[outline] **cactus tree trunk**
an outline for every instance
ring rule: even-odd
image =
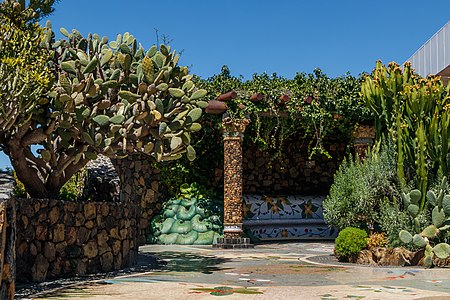
[[[61,153],[54,153],[53,162],[53,166],[51,166],[52,162],[47,162],[39,155],[34,154],[31,150],[31,145],[39,143],[53,142],[50,135],[45,134],[39,130],[30,131],[28,125],[26,129],[20,128],[8,142],[4,142],[4,152],[10,157],[12,165],[18,177],[24,185],[30,197],[37,198],[45,198],[56,199],[59,195],[60,188],[71,178],[71,176],[87,164],[88,159],[81,159],[75,163],[75,157],[76,153],[69,155],[61,150]]]
[[[86,160],[80,160],[77,164],[73,164],[56,172],[46,173],[48,172],[40,172],[37,168],[35,163],[30,162],[23,153],[24,153],[25,149],[18,149],[10,152],[11,163],[18,177],[24,185],[30,197],[35,198],[40,198],[57,199],[59,196],[59,192],[62,186],[70,179],[72,175],[85,166],[88,161]]]

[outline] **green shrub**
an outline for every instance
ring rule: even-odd
[[[83,191],[86,174],[86,170],[82,169],[81,170],[74,174],[62,187],[59,194],[59,198],[60,200],[71,201],[76,201],[80,199],[83,195]]]
[[[390,199],[396,198],[398,193],[396,187],[397,178],[395,162],[393,157],[391,148],[388,146],[384,146],[381,151],[375,150],[369,154],[365,161],[361,162],[358,158],[350,158],[343,161],[338,171],[334,177],[334,182],[330,189],[330,194],[323,203],[324,211],[324,216],[327,222],[334,227],[340,230],[347,227],[354,227],[367,229],[371,229],[377,227],[378,211],[382,200],[386,197]]]
[[[404,244],[400,240],[398,234],[402,229],[409,230],[413,230],[413,224],[412,220],[408,215],[408,214],[401,209],[399,204],[395,201],[391,202],[387,200],[383,200],[380,206],[378,221],[382,230],[386,232],[387,238],[391,247],[397,247]]]
[[[335,254],[339,261],[354,261],[361,250],[367,247],[367,233],[363,230],[356,228],[348,227],[341,231],[335,241]]]

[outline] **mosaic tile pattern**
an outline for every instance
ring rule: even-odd
[[[160,268],[149,272],[129,274],[108,279],[91,281],[38,295],[33,295],[28,298],[53,299],[131,299],[135,300],[162,299],[211,299],[215,296],[223,296],[230,300],[261,299],[384,299],[394,300],[427,299],[450,299],[450,274],[447,269],[393,268],[385,267],[324,264],[313,263],[308,259],[315,255],[332,255],[333,243],[316,242],[300,243],[274,243],[259,245],[254,248],[240,251],[213,250],[209,247],[202,246],[164,245],[150,245],[141,247],[141,251],[156,257],[163,263]]]
[[[323,217],[323,212],[322,203],[325,197],[321,196],[279,196],[257,195],[243,195],[244,228],[250,231],[253,236],[261,240],[305,239],[333,239],[337,237],[337,231],[325,224]]]

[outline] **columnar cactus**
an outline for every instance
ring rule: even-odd
[[[449,147],[449,138],[448,133],[450,125],[450,115],[448,108],[450,101],[449,93],[450,86],[445,87],[439,77],[420,78],[413,70],[410,63],[406,63],[403,69],[395,63],[390,63],[387,67],[378,61],[372,76],[367,76],[362,85],[362,94],[368,106],[374,112],[376,119],[377,138],[382,138],[382,133],[387,133],[387,137],[396,144],[397,157],[397,171],[402,185],[406,186],[405,162],[409,162],[409,166],[415,166],[416,174],[419,181],[419,188],[422,196],[419,206],[421,212],[425,206],[426,199],[425,195],[428,187],[427,169],[440,170],[442,174],[448,174],[449,169],[447,159]]]
[[[402,242],[406,244],[412,244],[416,247],[421,248],[425,248],[425,255],[424,264],[429,267],[433,265],[433,259],[435,256],[441,259],[447,259],[450,255],[450,245],[446,243],[442,242],[435,244],[433,248],[432,244],[434,240],[438,241],[450,237],[450,195],[444,195],[447,183],[447,178],[444,177],[441,184],[440,190],[437,196],[433,191],[428,191],[426,196],[428,200],[429,205],[433,207],[432,212],[432,223],[420,232],[417,216],[419,212],[419,206],[418,206],[421,195],[420,191],[414,190],[407,194],[402,195],[403,201],[406,208],[411,217],[414,218],[415,228],[417,233],[413,236],[410,232],[402,229],[399,233],[399,237]]]
[[[54,196],[71,175],[100,153],[112,157],[120,157],[136,152],[145,153],[157,161],[178,159],[185,153],[190,160],[195,159],[195,151],[191,145],[191,133],[201,129],[201,125],[196,122],[202,115],[202,109],[208,104],[200,100],[207,94],[206,90],[196,88],[187,67],[178,66],[179,56],[166,45],[153,46],[146,52],[130,33],[117,36],[116,40],[109,42],[107,37],[100,38],[96,33],[85,38],[75,29],[70,33],[64,29],[60,31],[67,39],[54,42],[50,24],[48,24],[43,46],[54,52],[54,58],[50,65],[55,74],[55,81],[50,91],[42,96],[31,114],[31,118],[26,125],[12,135],[10,140],[19,139],[20,143],[7,143],[6,148],[19,178],[24,184],[29,194],[35,197],[45,197]],[[38,155],[34,155],[30,148],[34,144],[41,145]]]

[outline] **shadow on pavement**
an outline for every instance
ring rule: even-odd
[[[206,274],[210,274],[215,271],[225,270],[227,269],[221,266],[221,265],[227,262],[231,261],[231,259],[225,258],[220,258],[215,256],[205,255],[198,255],[190,253],[176,252],[167,252],[147,253],[154,257],[158,260],[158,265],[157,269],[160,271],[171,272],[200,272]]]
[[[161,263],[154,257],[145,253],[139,253],[137,264],[128,268],[116,271],[106,273],[90,274],[82,276],[71,277],[51,280],[39,283],[17,283],[16,288],[15,299],[28,299],[32,295],[40,294],[44,295],[48,291],[52,291],[83,283],[90,282],[102,279],[105,279],[117,276],[121,276],[136,273],[146,272],[159,269],[165,265],[164,261]]]
[[[91,284],[104,284],[106,283],[98,280],[107,279],[115,277],[152,271],[159,272],[200,272],[206,274],[211,274],[215,271],[226,269],[220,266],[231,259],[221,258],[213,256],[167,251],[168,252],[144,253],[139,253],[138,257],[138,261],[136,265],[125,269],[113,272],[66,278],[48,281],[40,283],[21,283],[16,286],[16,299],[28,299],[32,295],[36,295],[36,298],[60,298],[68,294],[74,296],[83,294],[83,289],[78,288]]]

